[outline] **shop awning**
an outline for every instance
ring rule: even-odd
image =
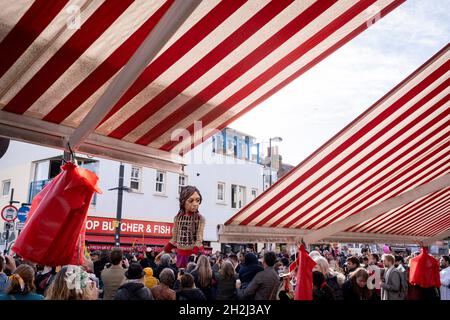
[[[428,243],[450,237],[450,89],[450,45],[448,45],[378,101],[365,112],[265,192],[230,219],[221,228],[219,238],[223,241],[239,240],[277,237],[282,240],[303,239],[308,243],[323,240],[338,240],[410,242],[421,241]]]
[[[401,4],[405,0],[296,0],[253,1],[235,0],[191,0],[175,1],[89,0],[29,1],[4,0],[0,6],[0,136],[6,137],[67,150],[67,141],[79,152],[179,172],[184,159],[179,156],[237,119],[305,72]]]

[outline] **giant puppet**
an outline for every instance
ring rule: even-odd
[[[202,201],[202,197],[198,189],[193,186],[186,186],[181,189],[179,200],[180,209],[174,220],[174,225],[172,231],[172,237],[171,239],[164,248],[164,252],[171,253],[173,249],[176,249],[177,259],[177,268],[185,268],[189,261],[189,257],[193,254],[197,254],[203,251],[203,237],[205,221],[204,217],[199,212],[199,207]]]

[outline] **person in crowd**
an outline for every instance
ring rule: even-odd
[[[247,287],[243,288],[240,287],[239,283],[236,284],[237,290],[237,295],[239,299],[247,299],[254,296],[254,300],[275,300],[276,298],[278,289],[280,285],[280,280],[278,275],[274,268],[277,259],[275,253],[271,251],[264,253],[263,262],[264,270],[257,273]]]
[[[368,256],[369,260],[367,270],[369,274],[369,278],[370,284],[369,282],[368,286],[370,289],[374,289],[375,294],[381,299],[381,290],[380,281],[382,277],[384,274],[384,269],[379,267],[380,260],[380,256],[376,253],[372,253]]]
[[[332,289],[335,300],[343,300],[342,286],[345,281],[345,276],[331,269],[326,258],[322,257],[317,257],[314,261],[316,262],[316,266],[312,270],[321,272],[324,275],[327,285]]]
[[[128,260],[123,258],[123,252],[119,249],[113,249],[110,255],[111,267],[104,269],[101,273],[101,278],[104,288],[104,293],[103,300],[114,300],[115,295],[118,289],[125,280],[125,275],[126,269],[122,267],[122,262],[126,268],[129,264]]]
[[[44,266],[42,271],[38,271],[35,278],[36,293],[39,294],[44,295],[46,290],[50,285],[55,277],[57,273],[56,271],[56,267]]]
[[[132,262],[129,266],[125,273],[126,280],[124,282],[118,289],[114,296],[114,300],[153,300],[152,291],[144,285],[144,281],[145,273],[142,268],[140,264],[136,262]]]
[[[373,290],[372,290],[367,287],[367,283],[369,276],[368,272],[362,268],[358,268],[350,274],[349,278],[342,287],[343,294],[344,300],[348,301],[371,300],[377,300],[377,297]]]
[[[149,267],[143,269],[145,276],[144,283],[146,287],[150,289],[155,286],[159,284],[159,280],[155,277],[153,275],[153,269]],[[141,266],[142,268],[142,265]]]
[[[442,256],[440,260],[441,271],[440,272],[440,280],[441,284],[440,291],[440,296],[441,300],[450,300],[450,257],[448,256]]]
[[[326,281],[325,277],[323,273],[319,271],[313,271],[313,300],[322,301],[326,301],[335,300],[334,292],[332,288],[329,287]]]
[[[97,284],[93,278],[96,275],[91,276],[79,266],[69,265],[61,268],[60,272],[57,272],[52,282],[46,291],[45,296],[45,300],[98,300],[98,289]]]
[[[362,267],[366,269],[367,269],[367,268],[369,265],[369,258],[367,256],[363,256],[361,260],[361,267]]]
[[[198,259],[196,268],[191,273],[194,278],[195,286],[201,290],[205,296],[207,300],[214,300],[214,294],[213,285],[215,284],[215,280],[209,260],[207,256],[201,255]]]
[[[14,271],[9,278],[9,283],[7,288],[4,294],[0,294],[0,300],[42,300],[45,298],[43,296],[35,293],[35,273],[32,267],[26,264],[18,266]]]
[[[386,269],[384,276],[382,279],[381,288],[381,300],[404,300],[405,298],[404,294],[404,290],[402,290],[402,276],[399,270],[395,266],[395,257],[390,254],[385,254],[382,259],[384,265]]]
[[[84,271],[86,271],[89,276],[90,279],[96,283],[97,288],[100,288],[100,281],[96,276],[94,272],[94,265],[93,261],[89,259],[85,259],[83,266]]]
[[[154,270],[156,270],[157,266],[155,262],[155,259],[156,255],[153,249],[151,248],[147,248],[145,254],[145,256],[140,262],[141,265],[144,270],[149,267],[153,269]]]
[[[4,257],[0,255],[0,294],[4,294],[9,284],[9,280],[8,276],[4,273],[5,265],[5,261]]]
[[[196,269],[197,265],[195,262],[189,262],[187,265],[186,270],[184,270],[188,273],[192,273],[192,271],[194,271]]]
[[[20,259],[15,259],[12,257],[8,255],[3,256],[5,263],[3,268],[3,272],[8,276],[12,275],[12,274],[16,268],[20,265],[21,261]]]
[[[91,253],[91,260],[93,261],[94,265],[94,274],[95,274],[97,278],[101,279],[101,272],[105,269],[105,265],[110,262],[110,256],[107,252],[95,251]]]
[[[174,271],[174,275],[178,273],[178,269],[172,265],[172,258],[170,254],[166,253],[165,253],[160,257],[160,261],[155,271],[154,269],[154,278],[155,276],[158,280],[159,279],[159,275],[162,270],[166,268],[170,268]]]
[[[319,250],[314,250],[310,252],[309,255],[313,260],[318,257],[321,256],[322,256]]]
[[[351,273],[360,267],[360,263],[359,259],[355,256],[351,256],[346,259],[346,265],[345,272],[348,280],[350,273]]]
[[[239,260],[237,255],[235,254],[230,254],[228,258],[229,261],[231,262],[236,273],[238,273],[238,271],[236,271],[236,267],[237,268],[239,264]]]
[[[406,271],[404,259],[401,255],[396,255],[395,258],[395,265],[394,265],[401,273],[405,273]]]
[[[205,301],[207,300],[205,296],[201,290],[195,287],[194,278],[192,274],[186,273],[179,275],[180,286],[180,290],[176,292],[176,300],[189,301]]]
[[[238,276],[235,272],[233,264],[229,261],[226,261],[221,264],[220,270],[214,272],[215,278],[217,282],[217,289],[216,300],[234,300],[236,297],[236,281]]]
[[[241,252],[238,252],[237,256],[238,258],[238,264],[235,268],[235,272],[239,274],[240,273],[240,269],[245,265],[245,253]]]
[[[154,300],[176,300],[176,292],[172,288],[175,282],[175,275],[172,269],[166,268],[160,272],[160,283],[157,285],[152,287],[151,290]]]
[[[241,283],[241,289],[245,289],[248,285],[253,279],[256,275],[257,273],[261,272],[265,269],[264,268],[258,264],[258,260],[257,256],[253,253],[247,253],[245,256],[245,261],[244,265],[240,268],[239,273],[239,279]]]

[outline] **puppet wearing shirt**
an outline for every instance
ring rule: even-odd
[[[175,217],[172,232],[172,238],[164,248],[164,252],[169,253],[176,247],[177,261],[177,268],[185,268],[191,255],[203,250],[203,237],[205,221],[198,211],[199,206],[202,200],[201,194],[197,188],[192,186],[187,186],[182,188],[180,195],[180,210]]]

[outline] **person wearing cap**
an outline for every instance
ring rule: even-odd
[[[150,289],[145,286],[144,283],[145,272],[143,270],[140,264],[132,262],[129,267],[125,273],[126,280],[119,288],[113,300],[153,300],[153,296]]]

